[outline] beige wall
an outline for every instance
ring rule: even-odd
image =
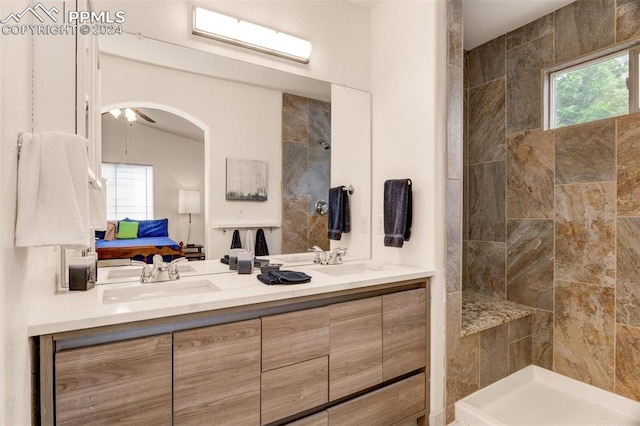
[[[640,345],[640,293],[637,275],[640,260],[638,186],[638,114],[553,130],[542,130],[540,70],[640,37],[638,2],[579,0],[521,28],[493,40],[468,52],[465,95],[468,105],[464,169],[467,184],[464,195],[469,207],[465,212],[463,288],[535,307],[533,322],[515,328],[531,330],[519,351],[534,363],[607,390],[640,400],[637,349]],[[502,327],[460,339],[453,325],[448,332],[448,407],[451,420],[453,402],[513,371],[513,352],[496,353],[496,347],[504,344],[510,330]],[[459,317],[459,299],[451,287],[448,315],[453,324]]]

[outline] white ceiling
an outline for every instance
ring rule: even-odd
[[[484,43],[518,28],[570,3],[575,0],[463,0],[463,22],[464,44],[465,50],[470,50]]]
[[[149,108],[135,107],[135,108],[157,122],[155,123],[148,122],[139,116],[133,126],[139,125],[146,126],[151,128],[178,136],[202,142],[204,142],[204,131],[193,123],[181,117],[167,111]],[[102,120],[126,120],[123,113],[118,119],[116,119],[110,114],[104,112]]]

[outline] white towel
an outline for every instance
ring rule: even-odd
[[[101,185],[100,189],[93,186],[89,189],[89,227],[94,230],[102,231],[106,231],[107,227],[106,198],[106,181],[103,177],[99,179]]]
[[[253,234],[252,232],[249,228],[246,232],[245,239],[245,251],[252,253],[254,252],[254,243]]]
[[[40,134],[23,133],[18,169],[18,196],[15,238],[15,245],[19,247],[60,245],[70,248],[84,248],[89,246],[89,216],[87,162],[87,151],[88,141],[80,136],[58,132],[48,132]]]

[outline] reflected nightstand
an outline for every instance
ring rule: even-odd
[[[194,245],[185,245],[183,248],[184,256],[187,260],[192,261],[201,260],[205,260],[204,246],[202,245],[192,244]]]

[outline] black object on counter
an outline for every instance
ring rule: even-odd
[[[299,284],[306,283],[310,282],[312,277],[302,272],[286,270],[271,270],[266,273],[261,274],[257,275],[258,279],[265,284],[270,285],[285,284],[283,285],[295,284]]]

